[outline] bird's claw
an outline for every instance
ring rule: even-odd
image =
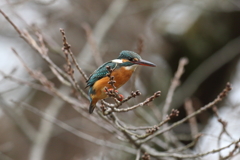
[[[110,94],[108,93],[112,94],[113,93],[114,95],[114,91],[116,93],[114,97],[118,98],[117,99],[118,101],[122,101],[124,98],[122,94],[119,94],[118,90],[115,90],[111,88],[110,89],[106,89],[105,92],[106,94]],[[116,96],[116,95],[117,95],[118,96]]]
[[[114,92],[118,93],[118,90],[115,90],[111,88],[109,89],[107,89],[107,91],[105,89],[105,92],[111,92],[113,93]]]

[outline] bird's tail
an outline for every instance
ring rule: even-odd
[[[96,104],[90,103],[89,109],[89,113],[92,114],[96,106]]]

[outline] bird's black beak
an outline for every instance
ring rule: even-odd
[[[145,66],[156,67],[156,65],[154,63],[141,59],[139,61],[135,62],[136,64]]]

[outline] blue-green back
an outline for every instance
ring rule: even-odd
[[[117,63],[114,63],[110,61],[108,62],[107,62],[102,65],[91,74],[93,75],[90,75],[89,79],[85,82],[87,82],[87,86],[85,87],[90,87],[88,86],[92,87],[96,81],[104,77],[106,77],[106,74],[109,73],[107,69],[106,70],[106,66],[108,66],[112,69],[114,69],[118,67]]]

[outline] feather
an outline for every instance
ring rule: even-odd
[[[107,71],[106,66],[108,66],[112,69],[114,70],[118,65],[117,63],[113,63],[110,61],[108,62],[107,62],[102,65],[96,70],[93,73],[86,82],[87,82],[87,84],[86,88],[89,87],[93,86],[95,82],[107,76],[105,75],[108,73],[108,69]]]

